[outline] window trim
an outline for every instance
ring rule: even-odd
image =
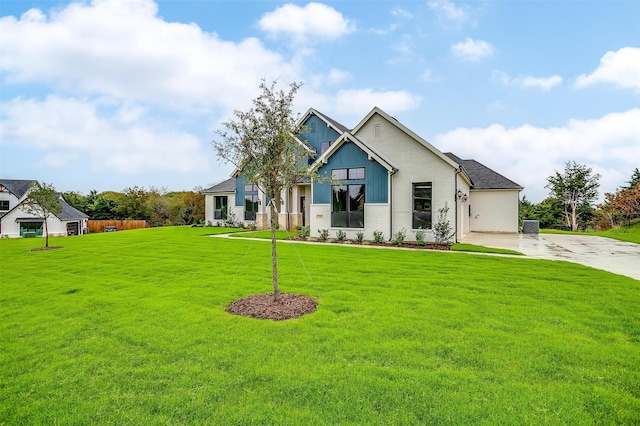
[[[214,196],[214,220],[226,220],[228,216],[227,217],[228,209],[228,196]],[[218,208],[218,201],[220,201],[220,208]],[[226,201],[223,204],[222,200]]]
[[[331,185],[331,228],[342,228],[365,229],[365,216],[364,214],[366,202],[366,185],[363,183],[353,184]],[[362,212],[362,226],[357,226],[352,223],[352,220],[360,220],[355,217],[355,213],[361,212],[358,210],[352,211],[351,208],[351,187],[361,187],[362,189],[358,191],[358,195],[361,191],[363,200],[361,201],[362,207],[361,214]],[[345,210],[334,211],[334,206],[335,198],[334,196],[336,187],[345,187],[347,199],[344,205]],[[346,223],[344,226],[338,225],[334,222],[335,213],[345,213],[345,219]]]
[[[412,196],[411,215],[412,229],[433,229],[433,182],[412,182]],[[428,184],[430,191],[429,198],[420,197],[429,202],[429,209],[422,209],[420,210],[416,209],[416,187],[421,186],[427,186]],[[416,223],[416,217],[419,212],[424,212],[429,214],[430,221],[426,227],[421,224]]]

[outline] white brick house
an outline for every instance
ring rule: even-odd
[[[307,130],[302,136],[303,142],[316,152],[312,165],[321,176],[333,176],[333,183],[329,181],[298,184],[281,197],[279,220],[281,228],[291,228],[298,225],[309,225],[312,237],[325,228],[333,236],[340,230],[346,232],[348,238],[355,238],[356,232],[364,232],[365,239],[373,239],[373,231],[381,231],[387,240],[403,229],[408,240],[414,239],[416,230],[425,229],[427,241],[434,239],[431,230],[437,219],[438,210],[446,206],[449,210],[447,218],[455,232],[455,240],[459,240],[470,231],[518,233],[518,209],[521,186],[474,160],[464,160],[451,153],[443,153],[376,106],[351,130],[311,108],[301,119]],[[215,223],[214,213],[224,205],[235,212],[237,218],[246,222],[255,222],[259,229],[268,227],[268,210],[263,195],[236,173],[232,178],[205,191],[206,199],[206,220]]]

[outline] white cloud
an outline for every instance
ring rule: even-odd
[[[209,166],[205,159],[213,155],[204,151],[201,141],[191,135],[169,127],[164,123],[155,123],[145,118],[143,109],[130,105],[124,105],[115,111],[101,113],[95,104],[80,100],[52,95],[41,101],[17,98],[0,106],[0,139],[2,146],[8,148],[13,145],[30,148],[34,158],[49,167],[69,167],[81,158],[88,163],[89,168],[95,171],[104,171],[122,174],[136,174],[152,172],[190,172],[207,170]]]
[[[582,88],[597,83],[609,83],[624,88],[628,88],[632,89],[636,92],[640,92],[640,48],[632,47],[625,47],[615,51],[608,51],[601,59],[598,68],[589,75],[581,75],[576,79],[575,87]]]
[[[331,110],[338,116],[362,117],[370,111],[374,106],[378,106],[390,114],[398,112],[417,108],[421,101],[420,97],[407,91],[375,91],[369,88],[365,89],[353,90],[340,90],[331,102]]]
[[[480,162],[515,181],[526,188],[524,192],[531,201],[538,202],[547,197],[549,191],[544,188],[547,177],[553,174],[555,170],[562,171],[566,162],[575,161],[592,167],[594,172],[602,175],[600,193],[611,192],[624,183],[638,163],[640,156],[640,109],[633,109],[625,112],[608,114],[598,119],[586,120],[572,120],[564,127],[543,128],[526,125],[509,129],[497,124],[484,128],[460,128],[436,136],[432,142],[442,151],[450,151],[464,159],[472,158]]]
[[[125,100],[151,103],[172,109],[209,109],[219,107],[230,109],[238,106],[238,99],[251,99],[256,95],[259,80],[265,77],[265,70],[274,78],[292,79],[298,74],[296,65],[286,62],[280,55],[266,49],[257,38],[249,38],[237,43],[223,41],[214,33],[207,33],[194,24],[171,23],[157,17],[157,6],[151,0],[101,0],[90,4],[73,3],[47,16],[37,9],[32,9],[17,19],[11,16],[0,18],[3,40],[0,46],[0,69],[6,82],[13,84],[50,84],[58,90],[77,95],[105,95]]]
[[[563,79],[560,75],[555,75],[548,77],[540,77],[526,76],[510,77],[507,73],[497,70],[493,70],[492,73],[493,78],[499,80],[506,86],[516,86],[526,88],[535,88],[547,91],[556,86],[562,84]]]
[[[392,16],[399,18],[409,19],[413,19],[413,15],[409,12],[401,8],[395,7],[397,8],[393,8],[391,12]]]
[[[436,12],[440,21],[443,23],[452,24],[456,26],[461,26],[471,19],[469,8],[465,6],[456,6],[456,4],[448,0],[435,0],[428,3],[428,7]]]
[[[355,31],[355,25],[333,8],[324,4],[312,2],[303,7],[290,3],[284,5],[264,15],[259,22],[260,29],[275,37],[283,35],[292,37],[293,41],[298,44],[303,44],[318,41],[327,41],[334,40]]]
[[[494,50],[493,46],[488,42],[480,40],[474,40],[468,37],[464,41],[455,44],[451,46],[451,51],[453,55],[467,61],[476,62],[482,59],[493,56]]]

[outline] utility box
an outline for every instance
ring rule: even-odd
[[[523,234],[538,234],[539,232],[539,221],[537,220],[524,220],[523,223],[522,230]]]

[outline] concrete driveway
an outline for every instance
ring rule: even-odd
[[[630,243],[602,237],[581,235],[551,234],[526,235],[519,234],[471,233],[463,238],[463,243],[515,250],[523,253],[528,257],[551,260],[562,260],[589,266],[640,280],[640,244]]]

